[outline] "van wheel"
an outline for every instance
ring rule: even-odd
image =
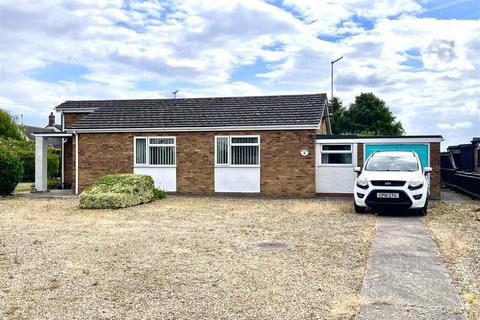
[[[354,204],[355,212],[361,214],[359,213],[364,213],[366,212],[366,208],[364,207],[357,206],[355,202]]]
[[[428,203],[428,201],[427,201],[424,206],[423,208],[417,210],[418,215],[425,216],[427,215]]]

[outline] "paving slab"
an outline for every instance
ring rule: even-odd
[[[442,261],[438,249],[427,232],[423,223],[421,217],[405,217],[379,216],[377,220],[377,227],[368,261],[368,268],[361,291],[362,302],[356,319],[387,319],[391,320],[400,319],[452,319],[466,320],[462,303]]]

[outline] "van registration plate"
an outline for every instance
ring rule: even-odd
[[[377,194],[377,198],[382,198],[395,199],[399,198],[399,193],[390,193],[382,192],[378,192]]]

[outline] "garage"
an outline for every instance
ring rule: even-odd
[[[384,144],[365,144],[365,152],[364,159],[368,159],[371,154],[378,151],[413,151],[417,153],[424,167],[428,166],[429,162],[429,153],[428,144],[400,144],[386,143]]]
[[[373,153],[379,151],[413,151],[417,153],[424,167],[429,166],[433,169],[430,179],[431,198],[440,198],[440,144],[443,139],[438,135],[406,136],[364,136],[342,135],[338,136],[326,135],[316,135],[316,176],[315,181],[317,194],[330,195],[351,195],[353,192],[353,186],[356,176],[353,170],[356,166],[363,166],[364,162]]]

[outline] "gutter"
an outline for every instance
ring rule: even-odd
[[[219,127],[183,127],[161,128],[124,128],[92,129],[65,129],[66,132],[91,133],[99,133],[122,132],[195,132],[218,131],[250,131],[273,130],[314,130],[318,129],[319,125],[279,125],[277,126],[241,126]]]

